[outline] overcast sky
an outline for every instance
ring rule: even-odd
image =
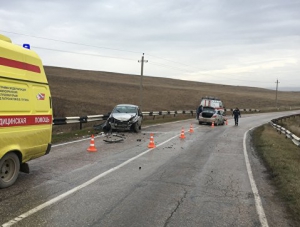
[[[0,33],[9,37],[17,44],[29,43],[42,59],[44,65],[58,66],[72,68],[116,72],[134,74],[140,74],[141,68],[139,61],[145,52],[144,75],[222,84],[258,87],[265,87],[276,88],[275,80],[279,80],[279,87],[300,87],[300,0],[245,1],[239,0],[155,0],[148,1],[140,0],[88,0],[84,1],[74,0],[70,1],[56,0],[47,1],[39,0],[0,0]]]

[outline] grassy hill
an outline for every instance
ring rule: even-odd
[[[73,116],[80,116],[98,114],[103,114],[111,111],[114,106],[121,103],[140,104],[140,76],[116,73],[95,71],[80,70],[56,67],[45,66],[45,70],[50,86],[53,102],[54,117]],[[215,96],[221,98],[226,108],[233,108],[237,106],[241,109],[246,108],[258,109],[262,110],[275,109],[275,91],[266,89],[251,87],[222,85],[172,79],[144,76],[143,81],[143,106],[142,111],[182,110],[193,110],[199,105],[201,97],[206,96]],[[278,92],[278,106],[281,108],[300,107],[300,92]]]

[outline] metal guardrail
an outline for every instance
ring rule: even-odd
[[[80,125],[80,129],[82,129],[82,124],[95,121],[102,121],[106,120],[109,116],[109,114],[102,114],[98,115],[93,115],[78,117],[80,116],[72,117],[58,117],[53,119],[53,125],[62,125],[75,123],[79,123]],[[153,116],[153,119],[157,116],[173,115],[175,116],[179,114],[191,114],[192,116],[197,113],[196,112],[195,110],[179,110],[175,111],[154,111],[142,112],[143,116]],[[240,109],[240,111],[251,112],[259,112],[259,110],[255,109]],[[226,109],[226,111],[232,111],[235,109]]]
[[[242,112],[260,112],[260,110],[256,109],[238,109]],[[232,111],[235,109],[226,109],[226,111]]]
[[[79,117],[80,116],[74,117],[66,117],[54,118],[53,121],[53,125],[62,125],[75,123],[79,123],[80,125],[80,129],[82,129],[82,124],[85,123],[96,121],[102,121],[106,120],[109,116],[110,115],[89,115],[91,116],[87,116]]]
[[[283,127],[275,123],[277,123],[281,120],[285,120],[290,118],[294,118],[298,116],[300,116],[300,114],[294,114],[296,115],[292,115],[286,116],[271,120],[270,124],[278,131],[276,132],[283,133],[286,137],[287,138],[291,139],[293,143],[299,147],[300,147],[300,138]]]
[[[54,118],[53,121],[53,125],[62,125],[75,123],[79,123],[80,125],[80,129],[82,129],[82,124],[85,123],[96,121],[102,121],[107,120],[107,119],[109,116],[109,114],[105,114],[107,115],[92,115],[80,117],[79,116],[73,117],[64,117]],[[143,116],[153,116],[153,118],[160,115],[162,116],[169,115],[186,114],[190,114],[193,116],[196,112],[197,111],[189,110],[179,110],[177,111],[156,111],[142,112]]]

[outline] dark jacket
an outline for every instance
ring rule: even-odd
[[[199,115],[203,110],[203,108],[201,104],[197,109],[197,114]]]
[[[240,115],[241,117],[241,114],[239,110],[240,109],[235,109],[232,114],[232,116],[235,116],[233,117],[238,118]]]

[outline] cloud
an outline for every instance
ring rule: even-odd
[[[141,65],[137,62],[145,52],[145,58],[149,61],[145,68],[144,75],[208,82],[263,87],[268,83],[274,83],[274,78],[278,78],[283,81],[284,86],[295,86],[291,81],[299,81],[298,77],[300,54],[300,17],[299,10],[300,2],[291,0],[255,1],[188,0],[142,1],[132,0],[119,0],[61,1],[57,0],[49,1],[27,0],[1,1],[0,33],[9,36],[15,43],[20,44],[29,42],[42,58],[45,65],[54,65],[66,67],[127,73],[139,74]],[[123,59],[129,57],[132,61]],[[102,57],[112,56],[116,58]]]
[[[230,76],[234,78],[236,74],[239,75],[246,73],[248,74],[253,73],[251,74],[256,75],[260,73],[266,73],[263,71],[276,70],[278,69],[276,68],[284,68],[284,67],[296,65],[298,61],[295,59],[290,58],[290,59],[276,59],[264,62],[259,62],[251,63],[246,66],[233,65],[229,65],[222,69],[216,70],[199,71],[194,73],[192,73],[189,75],[195,79],[200,76],[206,76],[221,75]]]

